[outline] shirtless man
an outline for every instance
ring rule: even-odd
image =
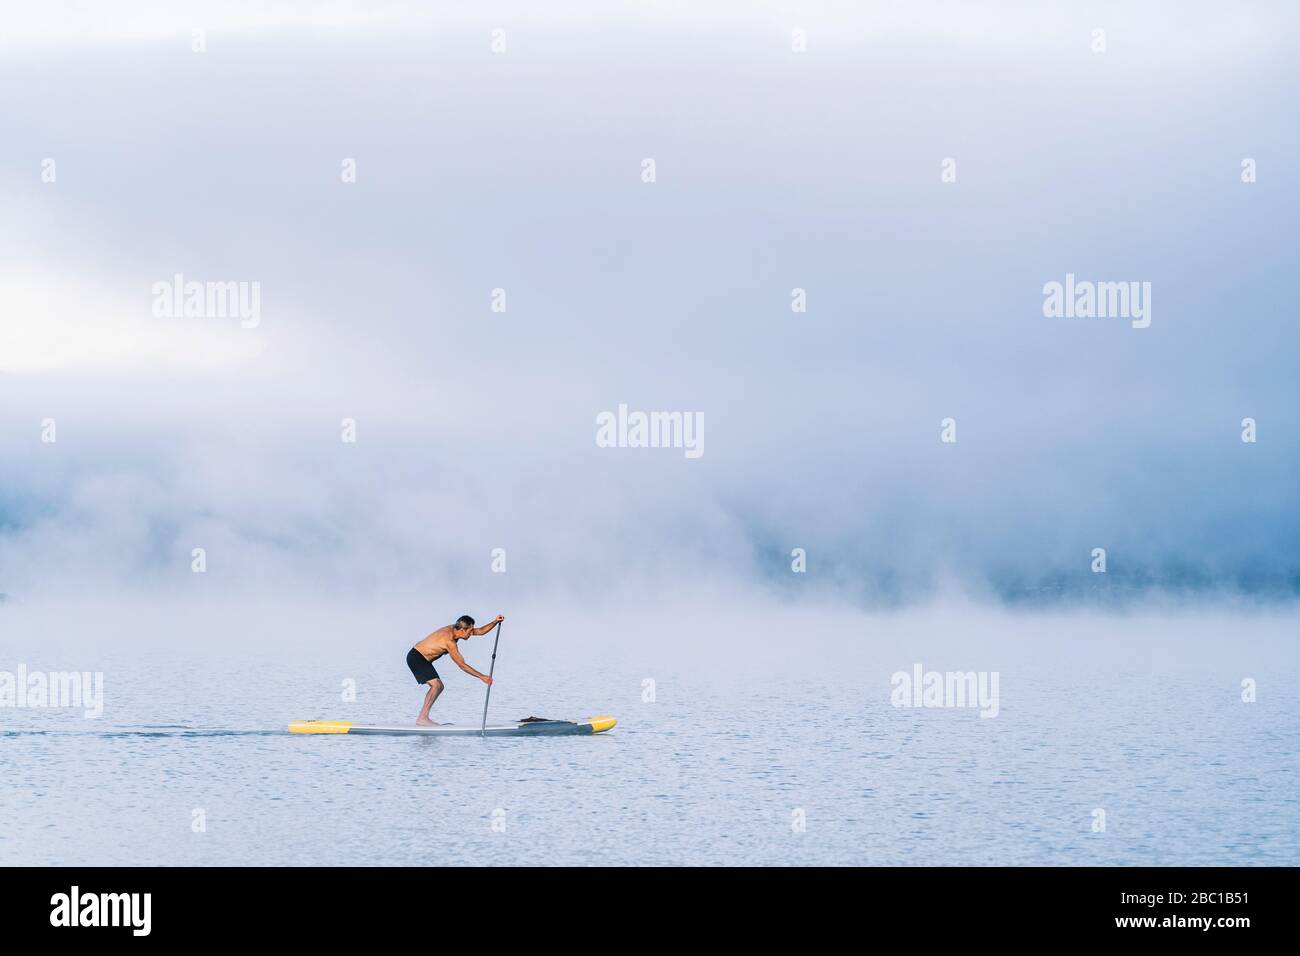
[[[433,632],[419,642],[408,652],[407,663],[417,682],[429,687],[416,724],[426,726],[435,725],[428,715],[431,707],[442,691],[444,686],[432,662],[445,654],[450,656],[454,663],[465,672],[489,685],[493,683],[492,678],[479,672],[467,663],[456,646],[458,641],[464,640],[471,636],[480,636],[489,632],[504,620],[503,615],[497,615],[493,621],[481,627],[475,628],[473,618],[464,614],[454,624],[445,626]]]

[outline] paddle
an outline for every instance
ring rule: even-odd
[[[495,629],[496,633],[494,639],[494,644],[490,666],[489,679],[494,676],[495,661],[499,640],[499,636],[502,622],[498,622]],[[488,707],[490,699],[491,683],[487,687],[481,732],[481,736],[485,736]]]

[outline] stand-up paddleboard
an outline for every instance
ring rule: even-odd
[[[287,730],[291,733],[314,734],[452,736],[536,736],[587,735],[605,732],[614,727],[617,721],[613,716],[600,716],[578,721],[570,721],[530,718],[512,723],[485,727],[460,725],[409,726],[369,726],[340,721],[307,720],[290,723]]]

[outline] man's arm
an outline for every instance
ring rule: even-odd
[[[473,629],[470,633],[476,636],[481,636],[490,632],[495,627],[504,620],[503,615],[498,614],[494,620],[480,627]]]
[[[448,649],[448,653],[456,664],[464,671],[488,684],[492,683],[491,678],[479,672],[467,663],[454,643]]]

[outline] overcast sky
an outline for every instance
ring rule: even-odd
[[[206,548],[210,574],[247,588],[483,587],[493,548],[505,548],[511,584],[520,591],[590,593],[717,582],[775,597],[803,589],[870,605],[955,589],[1007,597],[1095,588],[1091,551],[1105,547],[1111,585],[1294,596],[1300,586],[1300,345],[1296,241],[1300,194],[1298,11],[1294,4],[988,4],[574,3],[473,4],[451,15],[438,4],[167,4],[107,12],[96,4],[4,4],[0,59],[0,591],[15,595],[127,586],[160,593],[190,584],[191,549]],[[703,451],[596,447],[596,415],[619,407],[703,415]],[[188,280],[259,283],[259,320],[156,317],[152,288],[180,273]],[[1078,280],[1150,283],[1150,327],[1121,318],[1045,318],[1043,286]],[[790,573],[791,549],[807,549],[808,575]],[[344,418],[356,419],[357,442],[339,440]],[[939,441],[945,418],[956,420],[957,443]],[[806,289],[807,312],[791,311],[792,289]],[[1257,421],[1257,442],[1241,441],[1244,418]]]

